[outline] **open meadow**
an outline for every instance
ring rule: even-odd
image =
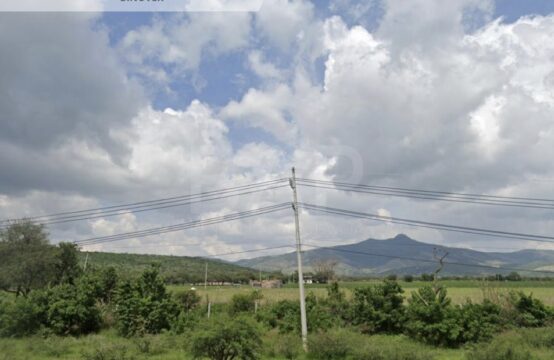
[[[481,302],[484,296],[493,296],[497,294],[506,293],[512,290],[522,291],[527,294],[531,294],[548,305],[554,306],[554,280],[491,281],[471,280],[444,280],[440,283],[447,288],[449,296],[455,304],[461,304],[469,300],[476,302]],[[211,303],[227,303],[236,294],[246,294],[252,292],[252,287],[248,285],[226,286],[207,286],[205,290],[203,285],[194,286],[204,303],[208,298]],[[263,296],[261,303],[274,302],[281,300],[298,300],[298,289],[296,284],[285,284],[282,288],[270,289],[259,289]],[[351,298],[353,288],[377,284],[383,280],[371,280],[369,281],[353,281],[339,282],[340,286],[345,292],[347,298]],[[405,290],[404,294],[407,299],[413,291],[431,283],[420,281],[407,282],[398,280],[399,285]],[[308,292],[312,292],[318,297],[327,295],[326,284],[308,284],[304,286]],[[192,286],[188,285],[171,285],[167,287],[171,291],[189,290]]]

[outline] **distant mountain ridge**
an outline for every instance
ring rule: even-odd
[[[554,270],[554,251],[546,250],[524,250],[506,253],[500,252],[483,252],[471,249],[450,247],[416,241],[403,234],[399,234],[394,238],[383,240],[368,239],[358,243],[304,251],[303,260],[306,271],[310,271],[314,262],[325,260],[333,260],[337,262],[336,271],[339,275],[355,276],[384,275],[393,273],[401,275],[406,274],[432,273],[437,267],[438,263],[433,255],[436,247],[449,253],[444,262],[526,269],[531,270]],[[295,252],[281,255],[260,257],[251,259],[240,260],[235,264],[247,267],[269,271],[282,271],[286,273],[292,273],[296,268],[296,257]],[[502,273],[510,272],[494,269],[447,264],[440,274],[447,275],[472,275]],[[408,258],[425,259],[433,262],[424,262],[407,259]],[[357,252],[383,255],[377,256],[356,253]],[[338,249],[344,251],[334,251],[330,249]],[[532,274],[538,276],[542,274]]]

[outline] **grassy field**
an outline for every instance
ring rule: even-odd
[[[178,360],[192,359],[187,350],[188,335],[179,335],[165,334],[129,339],[118,337],[114,331],[105,331],[98,334],[78,338],[68,337],[50,337],[46,339],[39,337],[20,339],[0,339],[0,360],[37,360],[41,359],[90,360],[163,360]],[[346,332],[358,346],[366,346],[368,352],[366,359],[391,359],[406,360],[410,359],[461,360],[483,359],[492,360],[506,359],[505,353],[521,352],[528,353],[532,357],[510,357],[510,359],[528,359],[545,360],[554,358],[554,328],[522,329],[497,335],[489,344],[473,345],[458,349],[438,349],[421,344],[400,335],[381,335],[369,336]],[[262,359],[284,359],[283,353],[295,353],[293,358],[300,359],[308,358],[301,351],[299,339],[283,336],[275,332],[269,332],[264,336],[262,350]],[[480,357],[475,357],[475,352],[479,352]]]
[[[522,291],[526,293],[531,293],[546,304],[554,306],[554,281],[532,281],[528,280],[524,281],[504,282],[486,282],[475,280],[446,280],[441,282],[448,290],[448,295],[452,298],[453,302],[459,304],[464,302],[468,299],[479,302],[482,301],[484,292],[506,293],[511,290]],[[234,294],[243,293],[249,293],[253,288],[247,285],[241,286],[208,286],[206,290],[201,286],[196,288],[204,301],[208,298],[213,303],[225,303],[229,301]],[[298,299],[298,293],[296,284],[290,284],[278,289],[261,289],[265,301],[273,302],[285,299]],[[351,296],[353,288],[368,285],[381,281],[376,279],[375,281],[353,282],[341,282],[340,286],[346,292],[347,297]],[[409,282],[399,281],[399,284],[405,289],[405,293],[408,298],[411,292],[425,285],[429,285],[432,283],[419,281]],[[307,291],[311,291],[317,296],[326,296],[326,285],[316,284],[306,285]],[[170,291],[177,291],[186,289],[190,289],[190,286],[178,286],[174,285],[169,287]]]

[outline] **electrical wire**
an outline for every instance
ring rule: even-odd
[[[191,195],[183,196],[177,199],[173,198],[169,198],[161,200],[130,204],[86,210],[76,211],[80,214],[67,215],[71,213],[69,212],[35,217],[24,219],[38,222],[41,224],[46,225],[93,219],[118,215],[163,209],[174,207],[239,196],[282,188],[288,185],[276,185],[284,180],[280,179],[271,182],[267,182],[220,190]],[[10,224],[0,225],[6,227]],[[100,213],[96,212],[103,211]]]
[[[418,199],[428,200],[447,201],[451,202],[503,206],[554,210],[554,200],[530,198],[504,197],[500,196],[454,193],[435,191],[400,188],[386,187],[344,183],[329,181],[306,179],[297,179],[298,185],[306,187],[334,190],[368,194]],[[520,201],[520,199],[526,199],[526,201]]]
[[[138,231],[122,233],[106,236],[93,237],[86,239],[74,241],[75,244],[82,245],[88,245],[123,240],[131,238],[142,237],[154,235],[158,235],[163,233],[179,231],[187,229],[222,223],[230,221],[242,219],[274,212],[290,207],[290,203],[282,203],[280,204],[274,205],[247,211],[229,214],[222,216],[200,220],[196,220],[184,223],[161,227],[145,229]]]
[[[376,214],[371,214],[348,210],[303,203],[298,204],[303,208],[326,213],[380,221],[418,227],[429,228],[448,231],[504,238],[505,239],[512,239],[550,243],[554,243],[554,237],[531,234],[519,233],[469,227],[444,224],[407,219],[381,216]]]

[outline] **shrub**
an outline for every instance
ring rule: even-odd
[[[414,278],[412,275],[405,275],[403,278],[404,281],[407,282],[413,282]]]
[[[261,348],[261,344],[260,331],[256,323],[250,318],[241,316],[231,319],[226,317],[212,318],[200,327],[200,329],[192,335],[191,344],[191,353],[196,357],[207,357],[214,360],[223,360],[240,359],[249,360],[258,359]]]
[[[352,308],[352,318],[353,324],[361,326],[363,332],[372,333],[378,332],[397,333],[402,331],[403,327],[404,308],[403,303],[402,289],[395,281],[385,280],[383,284],[361,288],[354,289],[354,296]]]
[[[174,296],[176,301],[181,307],[184,311],[188,312],[196,308],[200,304],[201,298],[195,290],[184,290],[186,291],[177,292]]]
[[[265,354],[269,358],[274,358],[297,359],[302,352],[302,344],[300,336],[296,335],[288,334],[276,334],[270,333],[265,337],[269,338],[264,343],[264,348],[267,349]]]
[[[255,308],[255,302],[262,298],[262,294],[258,291],[255,290],[248,294],[235,294],[231,299],[229,306],[229,313],[232,315],[237,314],[243,312],[253,312]]]
[[[312,334],[308,339],[308,358],[311,359],[323,360],[344,359],[348,356],[352,348],[350,344],[351,338],[351,333],[343,330],[337,330],[339,331],[324,332]]]
[[[52,288],[49,292],[48,298],[49,304],[47,312],[47,322],[48,326],[55,334],[62,335],[78,335],[85,334],[99,330],[101,323],[100,313],[95,303],[95,299],[92,293],[85,286],[76,286],[65,284]]]
[[[540,300],[533,298],[532,294],[527,295],[521,291],[519,292],[511,292],[509,299],[515,313],[513,317],[514,319],[515,325],[523,327],[538,327],[546,325],[552,318],[552,312]]]
[[[123,283],[118,290],[116,298],[116,311],[118,330],[123,336],[127,336],[159,333],[161,330],[170,328],[171,321],[178,315],[178,307],[166,290],[163,282],[159,276],[158,268],[154,267],[145,271],[138,280],[133,282],[129,281]]]
[[[339,286],[337,282],[333,282],[332,284],[327,287],[327,296],[321,304],[326,307],[329,313],[333,318],[342,320],[343,321],[349,321],[351,312],[350,306],[350,302],[346,301],[345,293],[339,289]]]
[[[300,333],[300,307],[298,301],[286,300],[282,300],[270,306],[267,306],[264,310],[258,313],[258,319],[273,328],[278,328],[280,333],[288,333],[293,332]],[[329,310],[325,305],[325,301],[319,301],[312,292],[306,296],[306,308],[308,325],[311,331],[316,331],[322,329],[327,329],[336,325],[337,319],[333,317]]]
[[[21,337],[31,335],[37,332],[43,323],[43,317],[40,312],[40,308],[29,299],[20,297],[13,300],[4,299],[0,299],[0,337]]]
[[[503,323],[501,316],[501,307],[487,300],[486,300],[481,304],[476,304],[469,302],[465,304],[459,309],[460,313],[460,324],[462,328],[462,342],[475,342],[489,340],[495,333],[499,331]]]
[[[439,288],[436,293],[432,287],[426,286],[413,293],[406,311],[407,317],[407,321],[405,326],[407,334],[414,338],[433,345],[454,347],[458,346],[463,342],[461,322],[459,318],[460,313],[452,306],[444,288]]]

